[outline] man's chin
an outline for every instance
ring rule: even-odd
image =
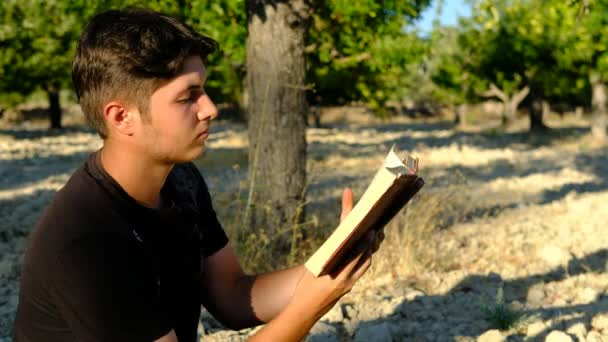
[[[173,164],[177,164],[191,162],[199,158],[204,154],[202,153],[206,150],[204,145],[200,145],[193,148],[191,149],[187,152],[180,155],[175,155],[172,157],[170,162]]]
[[[202,156],[206,149],[206,147],[204,143],[197,146],[191,151],[193,152],[189,154],[189,157],[187,161],[193,161]]]

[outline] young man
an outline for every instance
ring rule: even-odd
[[[302,266],[253,277],[244,273],[214,212],[205,182],[191,161],[203,152],[211,122],[217,115],[216,107],[204,91],[206,71],[203,61],[216,47],[215,41],[200,35],[174,18],[147,10],[113,10],[95,16],[82,34],[73,63],[73,80],[84,114],[103,139],[103,148],[90,156],[58,193],[41,218],[30,239],[23,266],[20,295],[15,327],[16,341],[195,341],[201,304],[227,326],[236,329],[267,323],[252,339],[267,341],[289,341],[302,339],[316,321],[336,303],[368,268],[380,238],[369,234],[349,262],[335,274],[316,278]],[[347,190],[343,196],[343,217],[352,207],[352,193]]]

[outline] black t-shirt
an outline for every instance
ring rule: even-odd
[[[98,152],[91,155],[85,164],[76,171],[47,208],[29,239],[23,264],[19,300],[15,325],[15,337],[17,342],[43,341],[151,341],[165,335],[173,328],[180,342],[195,341],[201,305],[201,282],[203,259],[225,246],[228,240],[216,217],[206,185],[201,175],[192,163],[175,165],[160,193],[164,203],[161,209],[152,209],[139,205],[102,169]]]

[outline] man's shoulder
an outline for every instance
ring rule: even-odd
[[[72,175],[68,181],[56,194],[50,203],[44,210],[28,239],[28,247],[24,268],[26,273],[35,270],[40,271],[46,268],[53,268],[59,254],[75,242],[88,239],[92,240],[101,237],[122,240],[125,234],[121,234],[123,223],[119,215],[110,208],[103,192],[95,181],[81,166]]]
[[[96,219],[100,216],[106,216],[109,209],[110,211],[113,202],[107,193],[99,183],[87,170],[85,164],[75,171],[63,187],[57,193],[51,204],[48,208],[51,211],[59,211],[66,217],[75,218]]]
[[[71,240],[87,232],[93,232],[110,227],[120,226],[119,217],[112,208],[112,202],[97,182],[86,171],[84,167],[80,167],[72,175],[68,181],[56,194],[49,205],[44,210],[34,230],[34,236],[49,238],[56,242],[60,239],[64,241]]]

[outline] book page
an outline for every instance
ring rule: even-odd
[[[383,163],[382,167],[378,170],[370,184],[362,196],[353,209],[332,234],[313,256],[306,263],[307,268],[317,276],[324,266],[326,261],[331,258],[336,251],[365,217],[380,198],[394,182],[399,175],[411,173],[409,169],[404,165],[394,151],[392,147]]]

